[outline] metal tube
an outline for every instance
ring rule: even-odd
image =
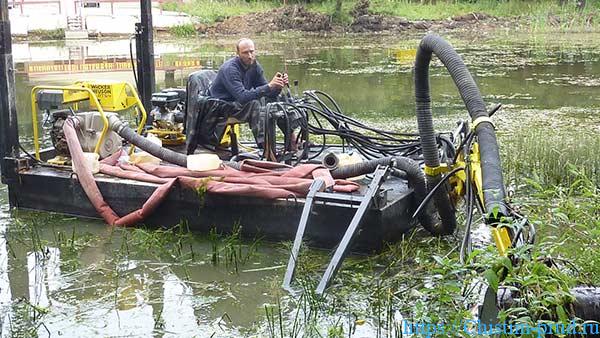
[[[140,23],[136,23],[136,49],[138,72],[138,89],[143,105],[147,111],[151,111],[151,96],[155,89],[155,68],[154,59],[153,36],[153,29],[151,7],[151,0],[140,0]]]
[[[9,16],[8,4],[7,0],[0,0],[0,160],[1,182],[9,185],[9,202],[11,206],[15,205],[16,201],[11,184],[18,184],[18,176],[15,168],[14,161],[20,156],[19,151],[18,126],[17,121],[16,98],[16,92],[12,52],[11,35]],[[12,165],[10,162],[12,157]]]

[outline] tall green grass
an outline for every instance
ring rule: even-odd
[[[181,24],[183,25],[178,25],[170,27],[169,29],[169,33],[179,38],[193,37],[196,36],[197,32],[195,26],[192,24]]]
[[[516,131],[512,137],[502,144],[501,149],[503,153],[502,164],[507,180],[522,184],[525,179],[533,179],[543,186],[551,186],[556,185],[569,186],[578,179],[578,175],[581,174],[596,182],[600,181],[600,138],[591,132],[578,131],[554,133],[539,129]]]
[[[267,1],[223,0],[193,0],[184,2],[171,2],[163,4],[163,9],[168,10],[184,12],[198,18],[201,22],[209,24],[220,21],[233,16],[269,10],[280,6],[277,2]]]
[[[406,17],[409,19],[429,19],[434,20],[445,19],[452,16],[475,12],[483,12],[492,15],[502,17],[527,16],[533,16],[544,15],[550,13],[572,13],[577,10],[573,1],[563,7],[559,6],[558,1],[521,1],[515,0],[509,1],[487,0],[481,0],[471,1],[459,0],[437,1],[433,4],[429,3],[421,4],[408,0],[371,0],[371,10],[379,13]],[[594,5],[590,3],[584,11],[588,11],[598,9],[598,5]]]

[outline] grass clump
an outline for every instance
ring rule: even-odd
[[[507,179],[518,184],[524,183],[525,179],[534,179],[527,184],[540,184],[544,186],[552,186],[559,185],[570,186],[582,175],[596,181],[600,181],[600,139],[591,132],[580,131],[564,132],[552,134],[543,129],[533,129],[516,131],[513,138],[509,141],[502,145],[503,156],[502,163]]]
[[[192,24],[181,24],[183,25],[178,25],[170,27],[169,29],[169,33],[174,36],[180,38],[185,38],[194,37],[198,34],[197,33],[195,26]]]
[[[175,262],[191,262],[196,260],[196,256],[192,246],[196,239],[186,223],[181,223],[169,229],[156,229],[138,228],[132,229],[126,233],[122,244],[124,252],[132,253],[141,257],[146,257],[149,255],[158,259],[162,259],[166,258]]]
[[[208,235],[208,239],[211,245],[210,259],[213,265],[217,265],[222,262],[224,262],[226,267],[232,267],[235,273],[238,273],[241,266],[245,264],[253,257],[261,240],[256,239],[249,245],[245,244],[242,238],[242,227],[239,223],[235,223],[230,234],[226,235],[219,234],[215,228],[211,229]]]
[[[163,5],[163,9],[168,10],[184,12],[199,19],[202,23],[209,24],[221,21],[230,17],[245,14],[270,10],[280,6],[276,2],[266,1],[253,1],[231,0],[216,1],[210,0],[194,0],[183,2],[170,2]]]

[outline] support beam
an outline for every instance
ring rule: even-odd
[[[15,170],[14,159],[19,158],[19,149],[15,83],[12,50],[11,33],[7,0],[0,0],[0,160],[1,182],[9,185],[9,192],[11,189],[11,185],[17,183],[17,174]],[[10,206],[13,206],[15,200],[13,195],[14,189],[9,195]]]
[[[155,68],[154,59],[153,36],[152,9],[150,0],[140,0],[141,22],[136,24],[136,48],[137,76],[138,80],[137,87],[138,92],[145,109],[149,112],[151,109],[151,96],[155,89]],[[152,123],[149,118],[147,123]]]

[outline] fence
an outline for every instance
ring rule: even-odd
[[[24,5],[30,5],[51,4],[57,4],[59,13],[60,14],[62,13],[61,2],[60,0],[13,0],[9,1],[9,5],[12,5],[12,9],[18,6],[20,7],[20,13],[24,15]]]
[[[76,15],[80,15],[80,8],[85,6],[87,4],[94,4],[109,3],[111,8],[111,15],[114,15],[114,3],[140,3],[140,0],[76,0],[73,1]],[[34,5],[57,4],[59,14],[62,14],[61,0],[9,0],[8,4],[13,8],[20,7],[21,14],[24,14],[24,5]],[[152,2],[158,3],[161,5],[164,3],[173,2],[182,3],[184,0],[153,0]],[[162,5],[161,7],[161,14],[162,12]]]
[[[87,4],[96,4],[109,3],[111,10],[111,15],[114,15],[114,3],[140,3],[140,0],[75,0],[74,3],[75,9],[75,13],[79,15],[79,9]],[[164,3],[173,2],[182,3],[184,0],[153,0],[152,2],[158,3],[161,5]],[[160,8],[162,14],[162,5]]]

